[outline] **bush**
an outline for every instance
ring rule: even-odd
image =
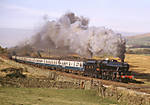
[[[2,48],[0,45],[0,54],[8,53],[7,52],[7,48]]]
[[[129,54],[150,54],[150,48],[135,48],[131,49],[128,49],[127,52]]]

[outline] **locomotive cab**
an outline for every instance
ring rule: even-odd
[[[92,77],[96,77],[97,79],[98,75],[99,70],[100,72],[100,67],[99,69],[98,64],[96,60],[89,60],[85,62],[85,73],[84,74]]]

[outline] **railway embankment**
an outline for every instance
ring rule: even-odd
[[[0,58],[1,62],[5,62],[5,65],[9,66],[7,67],[6,68],[1,70],[1,77],[3,77],[4,78],[0,78],[0,86],[9,86],[20,87],[24,87],[31,88],[29,87],[35,88],[33,87],[40,88],[75,88],[80,89],[78,88],[85,89],[95,89],[97,90],[97,94],[103,97],[104,98],[111,98],[116,100],[120,103],[127,103],[127,105],[150,105],[150,95],[148,93],[136,91],[135,90],[127,89],[126,87],[122,87],[122,85],[118,86],[111,85],[111,82],[113,83],[115,82],[110,81],[110,85],[108,84],[106,85],[104,81],[99,79],[95,79],[87,77],[78,76],[78,75],[64,73],[62,72],[58,72],[51,70],[44,69],[28,65],[15,62],[8,59]]]

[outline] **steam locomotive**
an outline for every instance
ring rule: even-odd
[[[125,81],[129,81],[133,79],[135,77],[133,76],[132,76],[130,71],[129,70],[129,64],[124,62],[119,62],[116,60],[111,60],[107,59],[103,60],[81,60],[83,61],[71,60],[56,59],[38,58],[26,57],[16,56],[12,56],[11,58],[16,61],[19,62],[26,63],[34,65],[43,66],[50,69],[54,69],[60,71],[64,71],[70,73],[74,73],[86,76],[88,76],[103,79],[117,81],[123,82]]]

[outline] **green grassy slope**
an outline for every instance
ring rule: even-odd
[[[115,104],[120,105],[115,102],[115,101],[108,99],[103,99],[96,94],[96,91],[92,90],[82,90],[76,89],[78,90],[72,89],[59,89],[61,90],[56,89],[40,88],[4,88],[0,87],[0,105],[106,105]]]

